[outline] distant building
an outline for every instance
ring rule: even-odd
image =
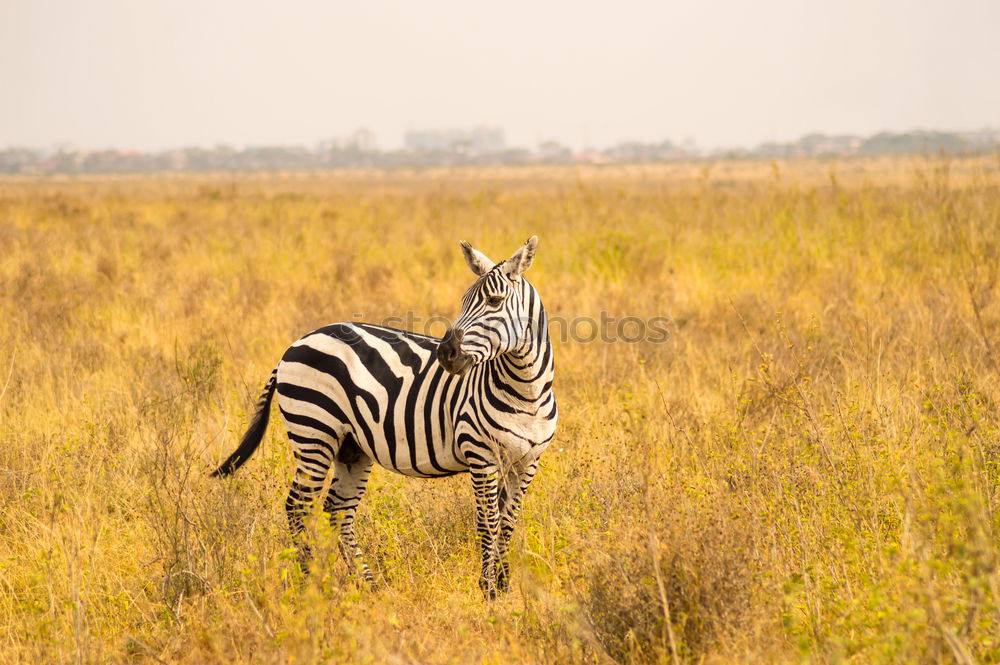
[[[506,148],[504,131],[500,128],[492,127],[479,127],[471,130],[456,129],[440,130],[412,130],[405,133],[404,144],[407,149],[415,151],[436,152],[446,152],[477,155],[493,154],[501,152]]]
[[[322,152],[328,152],[332,150],[345,151],[353,151],[365,153],[372,153],[377,151],[377,141],[374,133],[366,128],[359,128],[352,133],[335,139],[323,141],[317,144],[316,149]]]
[[[359,128],[349,139],[350,143],[350,147],[362,152],[373,152],[377,150],[377,144],[375,134],[366,128]]]
[[[856,154],[863,141],[861,137],[849,135],[840,135],[810,134],[801,138],[798,143],[801,153],[807,156],[842,155]]]

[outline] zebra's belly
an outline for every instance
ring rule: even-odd
[[[358,442],[363,451],[386,469],[409,477],[426,477],[447,476],[468,471],[468,465],[457,456],[453,446],[453,438],[449,436],[446,440],[432,441],[423,436],[408,434],[405,429],[397,430],[389,435],[383,430],[377,429],[363,439],[358,438]]]

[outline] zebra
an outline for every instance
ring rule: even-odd
[[[553,439],[557,423],[557,407],[553,391],[554,363],[547,316],[537,291],[523,276],[534,260],[538,239],[533,235],[507,260],[495,263],[463,240],[460,244],[466,262],[477,278],[461,300],[461,313],[442,339],[367,323],[342,322],[319,328],[291,344],[273,370],[258,401],[256,412],[237,448],[211,475],[224,477],[239,469],[257,449],[266,430],[274,392],[297,464],[285,505],[289,527],[304,570],[308,570],[310,550],[302,541],[303,519],[319,495],[332,466],[333,478],[323,505],[335,529],[339,521],[339,549],[351,571],[359,561],[365,581],[375,584],[354,534],[355,516],[374,464],[404,475],[427,478],[470,472],[475,497],[476,527],[482,563],[479,585],[488,599],[509,588],[508,550],[523,497],[538,469],[539,457]]]

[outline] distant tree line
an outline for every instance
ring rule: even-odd
[[[174,171],[246,171],[312,169],[429,167],[471,165],[494,165],[583,163],[647,163],[712,158],[778,158],[945,153],[953,155],[978,154],[1000,150],[1000,130],[984,130],[977,132],[951,132],[917,131],[905,133],[881,133],[869,136],[810,134],[788,143],[765,143],[753,149],[740,149],[706,152],[665,141],[657,143],[624,142],[605,149],[576,151],[553,141],[542,142],[535,150],[510,148],[488,153],[472,153],[462,150],[438,150],[410,149],[383,151],[355,146],[332,146],[323,143],[315,148],[295,146],[250,147],[239,149],[223,144],[210,149],[194,147],[156,152],[113,150],[90,151],[65,149],[50,151],[11,147],[0,152],[0,174],[31,174],[132,173]]]
[[[1000,146],[1000,130],[983,130],[976,132],[963,132],[917,131],[905,133],[894,133],[884,132],[869,136],[809,134],[796,141],[787,143],[764,143],[746,154],[758,157],[813,157],[863,155],[948,154],[953,155],[976,154],[996,151]]]

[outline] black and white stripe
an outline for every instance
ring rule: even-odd
[[[534,236],[507,261],[495,264],[465,243],[461,243],[468,265],[479,277],[462,299],[462,312],[443,340],[392,328],[360,323],[339,323],[321,328],[295,342],[284,354],[264,389],[253,421],[237,449],[213,475],[229,475],[243,464],[258,446],[266,428],[272,395],[275,391],[296,460],[296,473],[286,503],[291,532],[298,539],[304,515],[317,497],[332,467],[335,474],[323,507],[340,527],[341,547],[349,563],[361,556],[352,525],[374,463],[408,476],[435,477],[470,471],[476,497],[478,534],[482,551],[482,589],[491,597],[508,586],[507,551],[522,497],[537,470],[539,457],[554,435],[558,415],[553,391],[553,354],[546,314],[536,290],[522,276],[533,260],[537,240]],[[370,569],[361,561],[364,578],[372,580]],[[304,562],[310,556],[303,546],[300,551]]]

